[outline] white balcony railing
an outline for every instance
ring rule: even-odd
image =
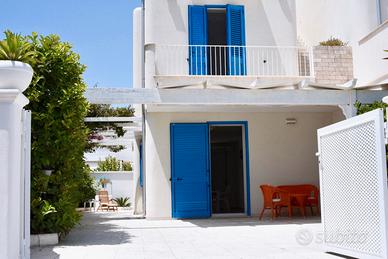
[[[161,76],[230,76],[297,77],[314,77],[312,51],[310,48],[288,47],[282,47],[272,46],[268,47],[256,46],[232,46],[198,45],[156,45],[155,59],[156,65],[156,75]]]

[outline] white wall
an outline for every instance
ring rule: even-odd
[[[108,149],[104,148],[98,148],[94,151],[96,152],[89,153],[85,153],[84,155],[86,163],[90,166],[91,169],[96,169],[99,161],[103,161],[109,156],[115,157],[119,160],[127,161],[131,161],[132,162],[134,158],[134,151],[132,150],[132,146],[129,146],[124,149],[118,152],[113,152]]]
[[[388,19],[385,24],[380,27],[376,33],[372,33],[359,43],[357,50],[354,54],[354,58],[358,65],[356,65],[354,70],[356,75],[358,75],[359,85],[372,85],[377,84],[388,83],[388,60],[382,59],[388,57],[388,53],[382,50],[388,49]]]
[[[332,36],[339,38],[353,46],[358,44],[358,41],[378,25],[376,2],[375,0],[313,0],[296,0],[297,26],[297,34],[307,45],[312,46],[316,45],[320,42],[326,40]]]
[[[154,43],[157,44],[188,44],[188,5],[225,4],[245,5],[246,45],[282,45],[291,46],[295,45],[296,39],[295,10],[295,0],[276,1],[270,0],[227,0],[212,0],[214,1],[204,0],[145,0],[146,14],[146,44]]]
[[[171,44],[180,45],[187,45],[189,36],[188,33],[188,5],[225,4],[245,5],[246,46],[296,46],[296,31],[295,0],[274,1],[272,0],[212,0],[214,1],[205,0],[145,0],[145,82],[146,87],[155,87],[155,81],[153,77],[157,73],[158,69],[162,69],[169,65],[165,59],[161,57],[158,60],[158,68],[155,68],[155,47],[151,44],[162,45],[167,45]],[[172,53],[178,54],[178,59],[184,62],[183,66],[187,66],[185,54],[180,58],[179,53],[188,51],[184,48]],[[183,69],[186,73],[189,69]],[[180,63],[175,65],[180,66]]]
[[[379,26],[376,0],[313,0],[296,0],[297,26],[297,30],[298,38],[309,46],[314,46],[319,44],[319,42],[324,41],[333,36],[349,43],[353,50],[354,77],[358,79],[358,85],[363,85],[376,79],[377,75],[381,74],[381,70],[386,70],[386,66],[382,63],[381,57],[383,48],[380,45],[384,42],[376,43],[372,43],[367,46],[359,45],[359,41]],[[388,18],[388,0],[381,0],[383,17]],[[388,40],[384,33],[385,39],[385,45],[388,45]]]
[[[146,204],[147,218],[171,218],[171,211],[170,160],[170,136],[169,126],[171,122],[239,121],[245,120],[249,123],[251,202],[252,214],[257,214],[262,205],[262,196],[258,185],[267,183],[276,185],[287,184],[310,183],[318,185],[318,167],[315,155],[317,150],[316,129],[332,123],[333,113],[329,112],[303,113],[235,113],[147,113],[146,166],[147,183],[146,194]],[[296,118],[298,122],[294,125],[285,125],[285,119],[290,117]]]
[[[98,173],[94,172],[90,175],[95,178],[97,182],[101,179],[108,179],[112,182],[108,184],[107,185],[105,189],[108,191],[109,195],[112,195],[112,198],[129,197],[130,199],[131,204],[133,204],[133,173],[131,172],[122,173],[118,172],[104,172]]]
[[[388,0],[380,0],[381,2],[381,15],[382,21],[388,20]]]

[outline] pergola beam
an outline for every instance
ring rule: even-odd
[[[96,123],[110,122],[114,123],[118,123],[135,122],[141,122],[142,120],[142,118],[138,117],[86,117],[84,120],[85,122]]]
[[[119,104],[157,104],[180,105],[352,105],[356,99],[362,103],[368,103],[379,100],[383,97],[388,95],[388,90],[330,90],[322,89],[318,90],[308,89],[292,89],[288,90],[278,89],[264,89],[260,90],[238,89],[158,89],[143,89],[92,88],[87,90],[86,95],[87,99],[92,103]]]

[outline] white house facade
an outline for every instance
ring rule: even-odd
[[[387,82],[388,62],[382,62],[384,43],[388,49],[387,24],[381,20],[386,16],[386,3],[382,1],[338,1],[310,1],[234,0],[145,0],[143,8],[134,10],[134,92],[139,88],[153,100],[136,106],[137,116],[143,116],[143,134],[136,136],[136,150],[140,150],[139,162],[134,171],[134,201],[137,212],[143,212],[148,219],[165,218],[204,218],[220,215],[258,215],[263,199],[258,185],[319,184],[319,171],[317,157],[317,129],[355,115],[354,103],[378,100],[385,93],[381,90]],[[317,47],[319,42],[327,40],[331,35],[350,43],[347,47]]]

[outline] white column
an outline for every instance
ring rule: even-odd
[[[3,209],[0,210],[0,258],[20,258],[20,252],[21,250],[20,243],[22,236],[22,206],[23,197],[21,197],[23,182],[21,178],[22,162],[21,153],[22,155],[22,135],[23,131],[22,122],[22,109],[28,102],[27,98],[18,90],[12,89],[13,90],[0,89],[0,135],[2,139],[0,142],[1,155],[6,156],[1,161],[6,160],[4,165],[0,166],[0,190],[1,202]]]
[[[23,126],[22,119],[23,107],[28,103],[28,99],[23,95],[23,91],[27,88],[31,81],[33,72],[30,66],[24,63],[16,61],[0,61],[0,202],[1,206],[0,213],[0,258],[13,258],[17,259],[22,257],[23,224],[24,216],[24,200],[22,196],[24,192],[24,183],[22,178],[23,162],[22,158],[23,146]]]

